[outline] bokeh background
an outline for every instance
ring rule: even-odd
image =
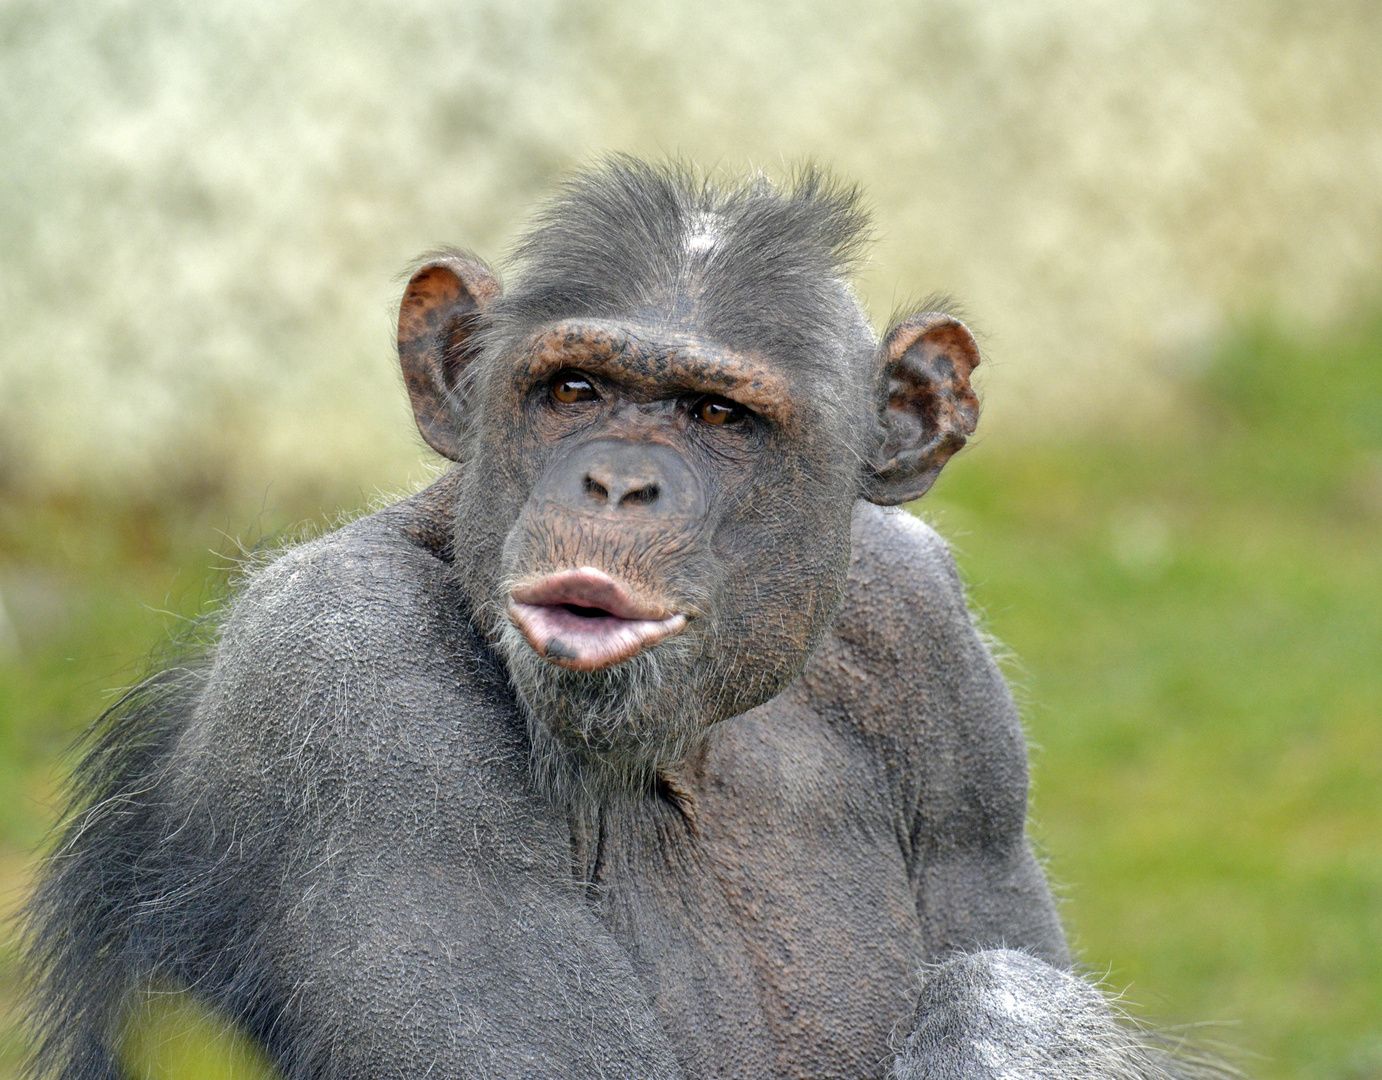
[[[961,299],[986,349],[982,434],[916,509],[951,538],[986,626],[1005,646],[1034,747],[1033,826],[1085,963],[1124,993],[1130,1011],[1239,1050],[1236,1061],[1259,1078],[1382,1078],[1382,7],[1373,0],[832,0],[452,0],[333,4],[321,0],[0,0],[0,896],[12,911],[53,818],[70,740],[139,673],[142,655],[217,594],[240,549],[424,482],[437,467],[412,428],[391,348],[399,270],[437,242],[462,243],[501,265],[509,238],[560,173],[610,149],[689,158],[712,170],[783,172],[811,157],[867,189],[879,238],[858,285],[878,324],[913,297],[941,290]],[[131,1039],[133,1068],[151,1077],[253,1073],[253,1051],[216,1037],[191,1007],[154,1017]],[[17,1067],[24,1036],[12,1019],[0,1044],[0,1075]],[[10,943],[0,949],[0,991],[21,997]]]

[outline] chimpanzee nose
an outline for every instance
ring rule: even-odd
[[[574,511],[602,515],[636,514],[645,517],[685,518],[702,516],[706,510],[702,486],[682,455],[666,444],[617,439],[599,439],[582,445],[554,466],[533,494],[544,500]]]
[[[645,475],[633,476],[622,476],[605,464],[592,468],[583,479],[583,486],[587,495],[597,503],[618,506],[651,505],[659,499],[661,491],[659,483]]]

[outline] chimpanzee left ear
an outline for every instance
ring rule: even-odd
[[[476,259],[455,252],[426,262],[412,276],[401,300],[398,324],[398,349],[403,374],[420,433],[431,447],[454,462],[464,457],[465,400],[463,380],[466,368],[475,359],[475,334],[483,323],[483,308],[501,293],[501,286],[491,271]]]
[[[977,424],[979,404],[970,384],[970,375],[980,362],[980,353],[971,333],[960,321],[945,313],[929,313],[912,316],[891,329],[880,347],[881,378],[886,382],[886,398],[880,405],[882,439],[874,458],[866,470],[864,497],[881,505],[897,505],[920,497],[931,487],[947,460],[963,446]]]

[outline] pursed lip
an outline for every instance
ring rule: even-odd
[[[603,571],[589,566],[558,572],[535,581],[518,583],[510,592],[507,613],[537,654],[571,670],[593,671],[612,666],[683,630],[687,622],[686,614],[670,611],[665,605],[640,596]]]

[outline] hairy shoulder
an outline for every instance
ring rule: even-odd
[[[423,656],[415,646],[420,622],[432,629],[462,617],[453,602],[454,589],[447,550],[437,533],[430,489],[355,521],[335,531],[288,549],[249,577],[231,605],[224,625],[220,653],[234,653],[245,645],[253,648],[261,663],[316,654],[343,664],[366,662],[391,666],[390,660]]]
[[[465,611],[462,594],[443,550],[426,541],[427,509],[416,496],[282,554],[248,581],[228,614],[202,697],[178,751],[176,763],[185,775],[214,777],[228,802],[274,799],[320,816],[323,805],[345,821],[359,814],[416,816],[420,799],[436,803],[428,818],[435,828],[466,826],[478,812],[508,818],[511,803],[527,798],[526,753],[521,721],[499,664],[478,640]]]
[[[881,754],[904,788],[918,793],[921,785],[935,794],[965,788],[1002,813],[1006,823],[1020,830],[1026,791],[1025,746],[1009,689],[970,617],[961,581],[946,543],[935,531],[908,513],[863,505],[855,515],[853,558],[844,602],[835,623],[802,677],[814,710],[849,728]]]
[[[947,544],[934,529],[906,511],[862,503],[856,511],[853,529],[853,551],[848,590],[835,630],[852,644],[868,653],[881,652],[890,660],[917,649],[932,650],[939,646],[969,646],[974,639],[963,586]]]
[[[828,665],[833,656],[845,676],[852,667],[854,676],[884,688],[888,696],[909,692],[932,696],[957,690],[960,683],[990,682],[999,676],[971,621],[963,586],[947,544],[933,529],[909,513],[861,504],[854,518],[852,559],[844,601],[820,657]]]

